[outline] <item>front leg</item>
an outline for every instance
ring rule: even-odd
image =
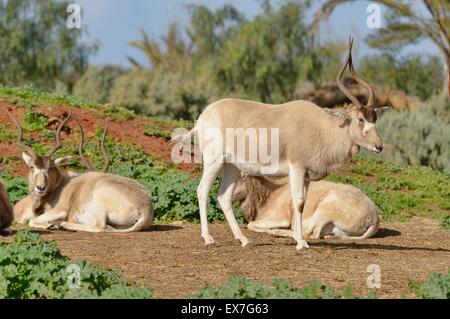
[[[302,216],[303,208],[305,203],[306,195],[306,189],[307,185],[305,182],[305,171],[301,166],[291,165],[289,171],[289,181],[291,190],[292,202],[294,214],[293,237],[297,243],[296,249],[299,250],[309,247],[303,236],[302,221]]]
[[[47,230],[55,224],[64,220],[67,219],[68,214],[67,211],[53,210],[48,212],[47,212],[37,217],[30,219],[29,224],[31,228]]]

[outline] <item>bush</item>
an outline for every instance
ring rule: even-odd
[[[197,118],[201,112],[208,104],[214,100],[216,90],[209,81],[200,77],[194,78],[181,72],[175,72],[166,70],[162,67],[149,71],[140,68],[136,68],[132,70],[127,74],[121,77],[116,81],[111,98],[111,103],[124,106],[142,114],[156,116],[167,116],[189,120]]]
[[[39,235],[23,231],[21,231],[13,237],[13,243],[0,243],[0,298],[29,299],[78,298],[150,298],[153,292],[149,289],[129,287],[134,283],[124,281],[119,272],[112,270],[104,270],[85,261],[73,263],[66,257],[62,255],[55,241],[44,241]],[[68,266],[73,264],[80,269],[80,288],[69,288],[71,272]]]
[[[353,295],[350,285],[342,290],[336,290],[328,285],[322,285],[319,281],[315,280],[303,288],[295,288],[291,282],[283,280],[273,280],[273,288],[269,289],[257,282],[243,278],[235,277],[231,277],[228,282],[223,285],[215,287],[206,287],[199,290],[193,297],[203,299],[343,299],[356,299],[360,297]],[[376,297],[372,292],[369,297],[373,298]]]
[[[407,94],[417,96],[424,100],[429,99],[432,95],[437,94],[442,90],[444,81],[442,69],[443,65],[439,56],[431,55],[426,56],[420,55],[408,55],[400,58],[392,53],[386,52],[379,55],[371,55],[364,58],[361,64],[361,74],[371,82],[388,87],[395,90],[399,90],[403,91]]]
[[[423,104],[417,112],[399,112],[391,111],[381,118],[379,122],[379,130],[385,143],[394,144],[395,150],[391,153],[386,153],[385,156],[392,160],[414,165],[426,165],[450,174],[450,100],[446,96],[439,96]]]
[[[410,289],[414,290],[416,296],[425,299],[450,299],[450,268],[447,274],[432,273],[428,280],[422,283],[418,283],[412,280],[409,280],[409,285]]]
[[[73,90],[73,94],[81,97],[93,102],[102,103],[110,102],[110,95],[116,79],[125,72],[120,67],[112,65],[107,65],[98,67],[94,66],[89,67],[79,80],[75,84]]]

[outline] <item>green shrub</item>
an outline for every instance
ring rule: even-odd
[[[413,280],[409,280],[409,287],[415,292],[416,296],[425,299],[450,299],[450,268],[447,274],[432,273],[427,281],[420,283],[416,282]]]
[[[215,90],[208,79],[194,78],[181,72],[170,72],[161,67],[150,71],[139,68],[135,68],[118,79],[115,83],[111,97],[111,103],[124,106],[137,112],[142,114],[154,116],[167,116],[175,118],[188,119],[195,119],[207,105],[215,99]]]
[[[48,122],[47,118],[43,113],[39,112],[34,112],[26,111],[24,114],[23,126],[24,130],[30,132],[37,131],[41,131],[45,129]]]
[[[433,99],[423,104],[417,112],[401,112],[391,111],[381,118],[378,125],[380,133],[385,143],[393,144],[395,147],[395,152],[385,154],[389,159],[413,165],[426,165],[450,174],[450,100],[444,96],[440,96]]]
[[[193,297],[203,299],[343,299],[356,299],[360,297],[353,295],[350,285],[342,290],[337,290],[328,285],[322,285],[319,281],[315,280],[303,288],[295,288],[291,282],[283,280],[273,280],[273,288],[268,288],[257,282],[243,278],[237,277],[231,277],[228,282],[223,285],[215,287],[206,287],[201,289],[193,295]],[[370,298],[376,298],[375,294],[371,292],[369,295]]]
[[[440,57],[435,55],[411,54],[401,57],[397,54],[390,52],[385,52],[378,55],[371,55],[367,56],[362,59],[360,68],[362,76],[370,82],[389,87],[391,89],[404,91],[406,94],[420,97],[423,101],[429,98],[434,94],[438,94],[442,89],[444,80],[442,69],[443,65]]]
[[[4,183],[8,193],[9,198],[12,204],[15,204],[28,194],[28,185],[27,180],[21,177],[13,176],[9,173],[5,173],[1,175],[1,179]]]
[[[150,298],[153,290],[142,288],[131,288],[132,282],[127,282],[123,280],[119,272],[111,270],[104,270],[85,261],[73,263],[66,257],[62,255],[55,241],[45,241],[37,234],[21,231],[13,237],[13,243],[0,243],[0,298],[29,299],[80,298]],[[80,270],[80,277],[79,288],[70,288],[71,276],[69,265],[76,265]]]
[[[106,103],[110,101],[110,95],[116,79],[125,72],[120,67],[112,65],[99,66],[101,67],[93,66],[89,67],[79,80],[76,83],[73,89],[73,94],[94,102],[101,103]]]

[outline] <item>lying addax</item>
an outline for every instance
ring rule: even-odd
[[[22,224],[28,223],[31,219],[38,216],[38,212],[33,209],[33,203],[34,197],[30,194],[19,201],[14,207],[14,222]],[[84,131],[77,117],[75,117],[80,130],[80,140],[78,148],[79,152],[79,156],[81,161],[86,168],[91,172],[95,171],[95,169],[89,161],[84,156]],[[108,122],[107,122],[100,141],[100,147],[104,160],[104,167],[102,171],[106,174],[108,172],[110,160],[108,155],[105,149],[105,142],[108,125]],[[71,177],[75,177],[81,175],[81,174],[70,170],[66,172],[67,176]]]
[[[251,175],[288,176],[290,185],[294,212],[294,226],[293,237],[297,243],[297,250],[309,246],[303,237],[301,215],[304,205],[309,181],[320,180],[349,161],[354,154],[358,152],[360,146],[377,153],[381,152],[383,148],[376,126],[377,114],[385,108],[374,109],[374,93],[370,85],[358,77],[353,68],[351,55],[352,45],[351,39],[347,60],[337,76],[337,85],[353,104],[340,111],[326,110],[308,101],[300,100],[278,105],[272,105],[236,99],[227,99],[218,101],[208,106],[200,116],[195,127],[188,133],[173,140],[184,144],[194,136],[197,137],[203,161],[203,174],[197,190],[201,223],[201,234],[206,245],[215,243],[208,229],[207,214],[209,193],[217,176],[222,173],[223,177],[218,194],[218,200],[235,237],[244,246],[249,242],[240,229],[233,212],[232,203],[233,189],[242,172]],[[369,91],[368,103],[364,106],[342,83],[342,76],[348,64],[354,79]],[[265,154],[269,144],[276,147],[277,154],[274,166],[273,155],[268,161],[260,155]],[[236,145],[235,139],[251,140],[247,145]],[[267,140],[268,131],[273,132],[279,131]]]
[[[5,186],[0,182],[0,232],[6,229],[8,229],[11,224],[13,220],[13,208],[9,200],[8,194],[7,194]],[[0,174],[2,174],[4,170],[5,169],[0,169]]]
[[[367,239],[377,233],[379,226],[379,221],[377,208],[369,198],[354,186],[324,181],[310,182],[303,211],[303,226],[304,236],[317,239],[332,235],[344,239]],[[233,194],[233,201],[238,201],[242,212],[249,223],[247,229],[258,232],[264,232],[274,235],[292,237],[293,221],[293,214],[291,194],[288,178],[274,178],[245,176],[238,181]]]
[[[30,218],[29,227],[41,229],[48,229],[52,227],[59,227],[63,229],[76,231],[99,232],[109,231],[116,232],[128,232],[144,230],[151,226],[153,218],[153,207],[152,202],[145,188],[137,182],[127,178],[107,173],[90,172],[78,175],[74,174],[69,175],[61,172],[58,167],[70,160],[70,156],[52,159],[52,155],[62,147],[60,133],[62,128],[70,118],[70,113],[58,128],[56,134],[56,142],[46,155],[42,156],[37,154],[31,147],[22,142],[22,130],[19,123],[6,108],[5,110],[17,128],[18,132],[17,145],[25,150],[22,155],[25,162],[30,169],[28,179],[30,192],[29,197],[32,204],[32,213],[38,217]]]

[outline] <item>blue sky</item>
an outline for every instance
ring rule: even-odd
[[[96,39],[100,41],[101,45],[99,52],[90,61],[95,64],[116,64],[128,66],[126,56],[129,55],[146,64],[145,57],[129,45],[130,39],[140,39],[139,29],[143,29],[152,37],[158,38],[165,34],[170,23],[177,22],[183,26],[188,22],[186,4],[194,3],[207,5],[212,8],[216,8],[226,3],[231,3],[250,18],[259,13],[259,3],[255,0],[132,0],[128,1],[122,0],[76,0],[75,2],[81,6],[83,15],[82,28],[87,27],[89,34],[88,39]],[[366,26],[366,21],[368,14],[366,10],[371,1],[359,1],[352,4],[347,4],[338,8],[332,15],[330,20],[321,26],[321,36],[323,40],[347,39],[350,33],[355,39],[357,57],[372,51],[361,41],[370,32],[375,32]],[[424,41],[418,45],[406,47],[405,52],[430,53],[438,53],[437,49],[428,41]],[[313,11],[318,6],[314,5]]]

